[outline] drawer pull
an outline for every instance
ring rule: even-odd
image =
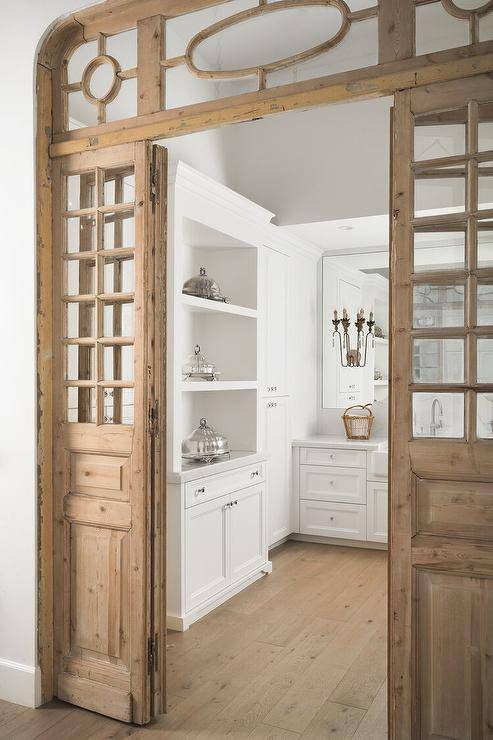
[[[250,478],[252,479],[257,476],[259,476],[259,470],[256,470],[250,473]]]
[[[334,480],[330,480],[329,482],[330,486],[334,486]]]
[[[332,515],[330,518],[330,521],[334,521],[335,519],[334,515],[333,517]]]
[[[196,498],[197,497],[200,495],[206,494],[205,493],[206,490],[205,487],[200,487],[202,488],[196,489],[195,494]]]

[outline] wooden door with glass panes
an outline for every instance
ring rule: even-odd
[[[393,119],[392,279],[390,565],[390,689],[392,737],[402,740],[413,738],[490,738],[493,726],[493,207],[493,80],[487,75],[397,93]]]
[[[54,609],[55,659],[55,695],[64,700],[124,721],[142,723],[164,708],[163,580],[164,576],[162,510],[162,437],[157,418],[160,403],[164,402],[163,359],[160,347],[164,347],[163,279],[166,188],[166,151],[142,142],[70,156],[55,162],[54,282],[55,410],[55,600]]]

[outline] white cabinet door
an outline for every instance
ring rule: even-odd
[[[388,487],[387,483],[373,482],[368,482],[367,487],[367,540],[386,543],[388,532]]]
[[[267,560],[265,521],[265,486],[254,486],[232,495],[230,512],[231,550],[231,583],[235,582],[246,576]]]
[[[265,248],[263,261],[264,267],[263,291],[264,295],[264,359],[262,377],[262,391],[264,395],[284,395],[288,393],[287,382],[287,338],[289,257],[269,248]]]
[[[199,605],[225,588],[230,582],[229,547],[229,518],[231,496],[229,495],[199,505],[188,509],[186,513],[186,605],[187,611]]]
[[[289,399],[285,397],[264,400],[264,448],[268,461],[268,540],[269,546],[277,542],[291,533],[290,518],[290,508],[289,466],[290,460],[289,433]]]

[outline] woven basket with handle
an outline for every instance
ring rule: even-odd
[[[371,403],[364,405],[354,405],[347,408],[342,416],[344,422],[347,438],[352,440],[363,439],[369,439],[374,418],[371,408]],[[361,413],[348,413],[353,409],[359,409]]]

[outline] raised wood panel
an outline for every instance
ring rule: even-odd
[[[491,541],[493,537],[493,484],[481,482],[446,481],[434,481],[421,479],[417,481],[416,494],[417,527],[420,532],[431,534],[470,537],[485,539]]]
[[[131,507],[130,503],[117,501],[103,501],[80,495],[67,495],[64,499],[64,512],[67,519],[106,527],[110,529],[127,530],[131,529]]]
[[[70,456],[70,487],[71,493],[76,493],[124,501],[129,501],[129,458],[104,455],[73,452]]]
[[[493,645],[493,580],[489,579],[420,571],[417,577],[418,598],[417,607],[417,668],[420,703],[420,738],[442,740],[448,739],[467,740],[491,737],[493,725],[493,702],[491,657]]]
[[[129,628],[128,621],[130,607],[128,589],[126,584],[129,567],[129,550],[127,533],[74,523],[71,527],[70,568],[71,574],[70,592],[71,598],[71,655],[87,650],[95,657],[106,661],[116,659],[125,665],[129,664],[128,645]]]
[[[58,678],[57,695],[60,699],[122,721],[128,722],[132,721],[132,697],[130,692],[107,686],[100,690],[95,682],[68,674],[60,674]]]
[[[413,472],[420,478],[438,479],[453,478],[466,481],[477,480],[487,481],[493,479],[493,457],[490,444],[486,442],[465,442],[445,440],[433,440],[433,444],[429,440],[414,440],[409,443],[409,451]]]

